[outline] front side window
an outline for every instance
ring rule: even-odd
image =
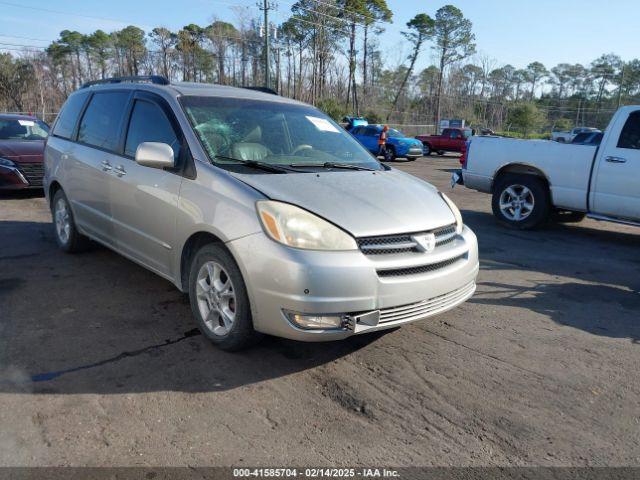
[[[374,127],[367,127],[364,134],[367,136],[377,136],[380,134],[380,130],[378,128]]]
[[[631,149],[640,149],[640,111],[635,111],[630,114],[621,133],[617,146],[618,148]]]
[[[384,168],[356,139],[323,113],[313,107],[277,102],[247,99],[191,96],[184,96],[180,100],[193,128],[213,163],[227,167],[233,163],[233,159],[253,160],[274,165],[290,166],[321,165],[328,163],[352,164],[356,166],[379,170]]]
[[[70,139],[73,134],[78,118],[86,100],[87,93],[76,93],[69,97],[58,116],[54,126],[53,133],[56,136],[68,139]]]
[[[42,121],[34,119],[8,119],[6,120],[0,120],[0,140],[43,140],[47,138],[49,130],[49,127]]]
[[[139,144],[145,142],[158,142],[167,144],[172,147],[174,154],[174,159],[177,163],[180,151],[180,143],[176,134],[171,124],[160,107],[153,103],[141,100],[137,100],[132,111],[125,143],[125,155],[134,157]]]
[[[78,141],[82,143],[112,151],[116,151],[119,141],[119,135],[121,122],[123,117],[129,96],[129,92],[106,92],[94,94],[85,112],[81,121],[78,133]]]

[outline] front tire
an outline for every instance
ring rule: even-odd
[[[492,201],[492,209],[495,217],[503,224],[511,228],[525,230],[536,228],[548,219],[550,211],[550,200],[547,186],[541,178],[531,175],[505,174],[498,179],[495,186]]]
[[[430,146],[428,143],[424,143],[423,146],[423,155],[426,156],[430,156],[432,151]]]
[[[60,249],[68,253],[75,253],[83,251],[87,249],[90,243],[89,239],[78,232],[70,205],[64,192],[60,189],[55,194],[52,201],[51,208],[54,226],[54,230],[56,241]]]
[[[227,351],[236,351],[247,347],[255,343],[261,337],[253,328],[250,305],[245,284],[240,271],[235,261],[225,248],[216,244],[209,244],[204,246],[196,253],[191,266],[189,280],[189,293],[191,308],[201,331],[210,341],[220,348]]]

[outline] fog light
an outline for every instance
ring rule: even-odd
[[[346,315],[328,315],[306,314],[291,312],[285,312],[289,320],[295,325],[300,328],[307,329],[342,329],[346,321]]]

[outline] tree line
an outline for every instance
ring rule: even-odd
[[[176,32],[161,26],[146,32],[134,25],[110,32],[98,30],[91,33],[64,30],[46,47],[18,45],[10,52],[0,53],[0,109],[4,111],[34,112],[46,116],[56,112],[69,94],[87,81],[113,76],[159,74],[175,81],[209,82],[237,86],[262,85],[265,77],[263,34],[273,35],[269,71],[280,94],[314,104],[338,119],[347,114],[358,115],[399,126],[408,132],[432,130],[441,118],[461,118],[480,128],[526,132],[552,128],[569,128],[575,125],[604,126],[617,106],[638,101],[640,94],[640,60],[625,62],[614,54],[603,54],[588,65],[563,63],[549,68],[535,60],[521,70],[477,53],[472,22],[454,5],[446,5],[431,13],[418,13],[401,29],[408,55],[402,61],[393,63],[393,56],[380,34],[393,23],[393,13],[384,0],[299,0],[292,5],[289,17],[279,25],[262,26],[259,17],[239,8],[233,23],[215,19],[208,25],[189,24]],[[417,70],[416,65],[426,58],[434,60],[427,68]]]

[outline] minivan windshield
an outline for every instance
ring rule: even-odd
[[[297,171],[304,172],[310,169],[326,168],[347,170],[354,169],[366,169],[383,170],[382,165],[349,134],[329,117],[313,107],[277,102],[249,99],[192,96],[185,96],[180,99],[184,109],[211,162],[225,168],[256,163],[287,167],[287,172]]]

